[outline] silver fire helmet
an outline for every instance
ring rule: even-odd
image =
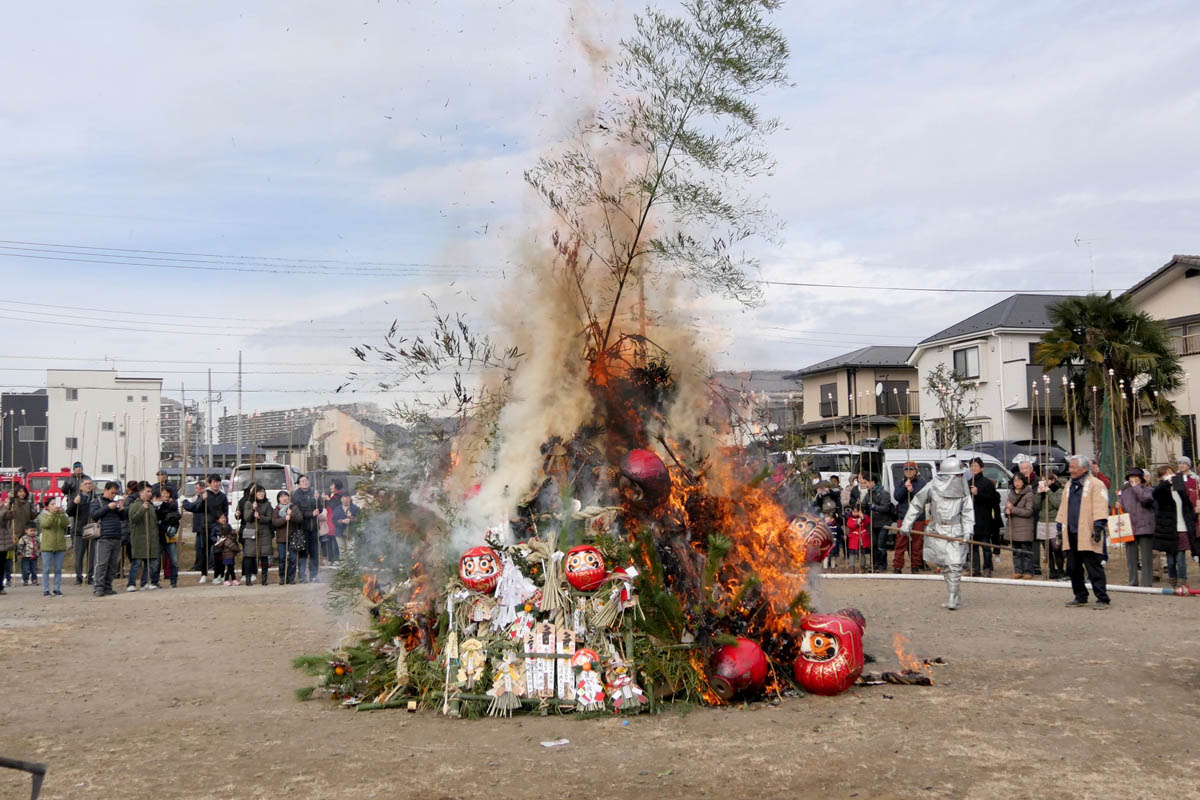
[[[962,462],[955,456],[949,456],[941,461],[939,468],[939,474],[944,475],[950,475],[961,474],[963,470]]]

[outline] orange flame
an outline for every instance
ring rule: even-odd
[[[908,652],[911,642],[907,637],[899,633],[895,633],[893,637],[894,650],[901,666],[905,671],[930,675],[932,671],[930,665]]]
[[[363,585],[362,592],[365,598],[372,604],[377,604],[383,599],[383,593],[379,587],[378,577],[373,574],[363,574],[362,579]]]

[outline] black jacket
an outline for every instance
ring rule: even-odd
[[[1182,477],[1177,475],[1169,485],[1165,480],[1161,481],[1153,488],[1152,493],[1156,506],[1155,529],[1153,541],[1154,549],[1169,553],[1178,552],[1177,509],[1173,494],[1177,494],[1181,500],[1183,520],[1188,533],[1189,546],[1193,551],[1197,550],[1196,532],[1196,512],[1189,499],[1187,489]]]
[[[228,500],[223,492],[218,491],[214,493],[206,489],[201,498],[183,502],[183,508],[193,513],[192,528],[197,535],[207,533],[217,522],[221,514],[227,514],[229,507]]]
[[[95,492],[84,494],[77,491],[63,496],[68,497],[65,511],[71,523],[73,535],[81,535],[83,527],[89,523],[93,500],[101,496]],[[77,505],[74,501],[76,494],[81,494],[81,500]]]
[[[316,530],[317,524],[314,514],[318,509],[318,499],[311,486],[308,490],[297,488],[291,496],[291,502],[302,512],[304,523],[304,530],[309,531]]]
[[[156,514],[160,533],[165,535],[169,535],[169,529],[174,527],[177,531],[181,518],[181,514],[178,505],[174,499],[169,499],[161,503],[156,510]]]
[[[128,524],[128,511],[123,507],[112,509],[108,506],[110,502],[117,502],[118,498],[109,501],[102,496],[98,496],[92,501],[90,516],[92,520],[98,522],[101,527],[100,538],[113,539],[122,539]]]
[[[877,484],[871,491],[869,495],[870,516],[873,529],[881,528],[894,522],[893,513],[893,504],[884,486]]]
[[[1001,529],[1000,504],[1000,497],[994,482],[982,474],[971,476],[968,482],[970,486],[976,488],[976,492],[972,497],[974,513],[974,536],[978,539],[989,540]]]
[[[911,499],[924,487],[926,482],[918,475],[912,479],[913,490],[909,492],[903,480],[899,481],[896,486],[893,495],[896,505],[896,516],[898,520],[904,520],[908,511]],[[923,508],[915,521],[925,520],[925,512]]]

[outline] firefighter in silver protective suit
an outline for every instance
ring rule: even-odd
[[[922,511],[928,506],[926,531],[956,539],[951,541],[929,537],[925,538],[925,560],[940,566],[948,591],[948,600],[942,607],[951,610],[957,609],[961,603],[960,580],[969,555],[969,544],[974,528],[974,509],[968,483],[963,473],[963,465],[957,457],[949,456],[940,463],[937,475],[913,497],[901,528],[904,533],[909,533]]]

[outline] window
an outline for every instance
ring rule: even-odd
[[[819,413],[821,417],[836,417],[838,414],[838,391],[837,382],[821,385],[819,389]]]
[[[978,378],[980,373],[979,370],[979,347],[972,347],[953,351],[953,371],[963,378]]]
[[[1010,488],[1011,475],[1008,471],[997,465],[990,463],[985,463],[983,469],[983,475],[991,480],[995,483],[998,490],[1005,490]]]
[[[101,421],[101,431],[114,431],[114,422],[110,421]]]
[[[127,402],[133,402],[134,400],[134,396],[132,395],[127,395]]]
[[[891,469],[893,480],[893,487],[904,485],[905,477],[903,467],[903,463],[891,463]],[[931,463],[918,461],[918,475],[923,481],[927,483],[932,479],[933,473],[933,467]]]
[[[65,401],[78,401],[78,389],[70,388],[65,388]]]
[[[883,389],[883,395],[880,401],[878,413],[890,416],[905,415],[909,413],[909,385],[907,381],[889,381],[885,380],[881,382]]]
[[[121,430],[119,433],[119,437],[124,437],[126,436],[126,432],[125,430]]]
[[[79,445],[78,438],[74,437],[66,437],[65,442],[65,448],[69,450],[73,450],[78,449]]]
[[[115,473],[115,465],[111,464],[101,464],[101,472],[103,473],[110,474]]]
[[[967,425],[968,441],[959,444],[961,447],[968,447],[971,443],[982,441],[983,437],[983,424]]]
[[[1195,462],[1197,460],[1196,447],[1196,414],[1182,415],[1184,430],[1181,445],[1181,451],[1182,455],[1191,459]]]
[[[46,426],[33,426],[23,425],[18,427],[18,442],[44,442],[46,435]]]
[[[141,398],[141,402],[148,402],[148,396],[146,395],[142,395]]]

